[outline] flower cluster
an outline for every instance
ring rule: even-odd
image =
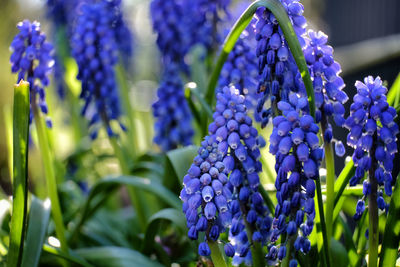
[[[259,146],[263,144],[256,130],[252,125],[252,120],[247,114],[247,110],[244,104],[245,98],[233,87],[224,87],[217,95],[216,111],[213,115],[214,122],[209,125],[209,134],[202,143],[193,163],[184,179],[184,187],[180,196],[183,201],[183,210],[186,214],[190,238],[196,240],[199,232],[206,232],[205,241],[199,245],[199,254],[206,256],[211,253],[206,241],[216,241],[221,233],[229,229],[229,242],[225,246],[226,255],[233,258],[233,264],[238,265],[244,262],[251,266],[251,258],[250,245],[255,242],[266,243],[268,238],[272,220],[260,194],[258,191],[259,181],[258,173],[261,169]],[[248,240],[245,227],[248,223],[253,230],[253,240]]]
[[[254,26],[256,35],[257,45],[256,53],[258,58],[259,73],[261,76],[259,81],[258,90],[261,94],[257,108],[262,120],[262,128],[266,125],[272,112],[277,113],[276,103],[282,100],[288,100],[288,96],[290,92],[296,92],[305,96],[305,88],[298,70],[279,25],[274,15],[265,8],[261,6],[256,12],[257,21]],[[306,21],[303,15],[303,7],[298,1],[292,0],[281,0],[282,3],[286,9],[295,31],[301,44],[304,46],[305,41],[302,37],[305,31]],[[269,100],[271,108],[265,109],[264,104]]]
[[[350,179],[350,186],[354,186],[363,180],[363,192],[366,197],[371,193],[371,183],[376,183],[380,186],[384,186],[384,191],[387,196],[391,196],[393,179],[392,178],[393,163],[394,155],[397,151],[396,136],[399,132],[399,126],[393,121],[396,116],[396,111],[393,107],[389,106],[386,97],[387,89],[383,86],[380,78],[369,76],[364,79],[364,83],[357,81],[355,85],[357,89],[357,93],[353,99],[354,101],[350,108],[350,116],[345,120],[344,125],[350,132],[347,138],[348,145],[354,148],[353,160],[355,164],[356,168],[355,176]],[[364,197],[357,204],[355,219],[360,219],[365,209]],[[386,210],[388,206],[385,202],[382,196],[382,190],[379,188],[377,203],[378,207],[382,210]],[[364,176],[366,171],[370,171],[369,179],[364,180]]]
[[[191,124],[192,119],[189,108],[184,95],[183,87],[178,70],[174,65],[170,65],[165,72],[159,88],[157,91],[158,100],[153,105],[153,113],[156,120],[155,125],[155,129],[156,135],[154,139],[155,143],[159,145],[164,152],[178,147],[178,145],[187,145],[191,144],[191,140],[194,133]]]
[[[64,34],[66,35],[70,33],[71,28],[70,26],[76,13],[75,9],[78,3],[78,0],[63,1],[55,0],[46,0],[46,13],[47,17],[52,23],[52,36],[56,43],[56,48],[54,70],[54,74],[57,92],[60,99],[64,99],[66,93],[65,88],[64,74],[65,70],[62,60],[65,55],[63,54],[69,53],[70,48],[62,35]]]
[[[110,1],[107,1],[109,6],[110,11],[112,11],[113,15],[111,24],[114,29],[115,37],[122,60],[125,66],[129,66],[129,61],[133,54],[133,35],[131,31],[123,17],[122,7],[121,4],[121,0],[114,0]]]
[[[313,117],[300,111],[304,108],[302,102],[295,93],[289,94],[289,102],[281,101],[276,105],[283,115],[277,116],[273,119],[273,129],[270,139],[270,152],[275,155],[276,161],[275,169],[277,173],[275,185],[277,192],[276,196],[278,201],[275,212],[275,216],[271,241],[275,242],[281,234],[286,233],[287,239],[282,241],[280,249],[284,250],[283,246],[286,241],[297,236],[294,246],[296,250],[306,253],[310,250],[310,241],[306,238],[312,231],[315,217],[314,200],[315,190],[316,186],[314,180],[319,178],[318,166],[323,156],[323,151],[319,145],[319,140],[317,135],[319,128],[315,123]],[[271,247],[270,252],[267,256],[270,260],[275,260],[277,256],[281,260],[280,253],[272,253],[273,249]]]
[[[183,64],[183,59],[190,47],[190,32],[187,24],[181,23],[181,19],[185,17],[184,6],[179,0],[152,0],[150,8],[153,25],[153,29],[157,34],[157,44],[159,49],[166,64],[170,64],[172,62],[178,63],[178,65]]]
[[[326,45],[328,38],[322,31],[316,32],[309,30],[308,35],[305,39],[306,43],[304,50],[305,59],[309,67],[310,74],[313,79],[313,85],[315,94],[316,116],[316,122],[321,124],[322,128],[324,131],[324,141],[330,143],[333,138],[332,128],[328,121],[328,117],[333,117],[336,125],[341,127],[345,121],[344,116],[345,110],[343,105],[348,99],[347,94],[342,90],[345,86],[343,79],[339,75],[341,71],[341,68],[338,62],[334,61],[333,54],[333,47]],[[336,153],[339,156],[344,156],[345,150],[342,141],[334,140]]]
[[[157,35],[157,43],[158,47],[161,52],[163,62],[167,69],[164,72],[157,94],[159,98],[157,102],[153,104],[153,113],[157,120],[155,124],[155,128],[156,136],[154,140],[161,148],[164,152],[176,148],[179,144],[186,145],[191,144],[191,139],[193,135],[193,130],[191,126],[191,121],[192,117],[188,105],[184,96],[182,82],[180,76],[180,72],[187,72],[187,67],[184,61],[184,58],[190,48],[190,32],[186,23],[179,22],[185,15],[183,2],[175,0],[153,0],[151,3],[151,11],[153,23],[153,28]],[[164,113],[165,110],[170,110],[170,112]]]
[[[77,18],[71,41],[72,54],[76,60],[79,68],[79,72],[77,78],[82,81],[82,88],[81,97],[85,102],[82,113],[87,116],[89,120],[89,124],[92,128],[91,137],[96,138],[100,127],[99,122],[103,122],[109,136],[115,135],[111,125],[111,121],[118,120],[121,114],[118,91],[115,78],[114,67],[118,60],[118,47],[115,36],[115,29],[111,26],[114,18],[113,13],[109,12],[109,7],[107,1],[103,1],[95,3],[87,3],[82,5],[81,9],[81,13]]]
[[[219,87],[223,87],[227,85],[231,85],[240,90],[240,94],[245,95],[245,104],[248,109],[254,110],[257,105],[257,88],[259,76],[258,72],[257,59],[255,52],[255,44],[254,40],[249,32],[243,32],[230,53],[221,71],[219,79]],[[255,119],[259,120],[258,113],[255,113]]]
[[[49,86],[49,75],[52,70],[54,63],[52,55],[53,47],[50,43],[46,41],[46,35],[40,30],[40,23],[26,20],[17,24],[17,28],[19,29],[19,33],[14,38],[11,44],[10,49],[12,52],[10,59],[12,73],[18,73],[18,81],[23,79],[29,82],[31,95],[30,100],[31,105],[38,105],[43,114],[48,114],[48,108],[45,99],[45,92],[44,87]],[[51,127],[51,120],[47,118],[46,123],[48,127]],[[32,111],[30,120],[32,120]]]
[[[193,1],[186,1],[186,9],[190,15],[185,18],[188,25],[192,34],[191,36],[190,43],[192,46],[198,44],[203,45],[206,49],[208,51],[215,49],[217,45],[221,42],[221,38],[218,27],[224,19],[224,17],[228,16],[227,8],[231,1],[229,0],[197,0]]]

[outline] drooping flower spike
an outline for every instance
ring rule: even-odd
[[[230,242],[225,245],[226,256],[233,257],[233,264],[239,264],[245,262],[251,265],[251,258],[250,247],[253,242],[261,242],[265,244],[269,236],[269,230],[272,220],[268,215],[268,211],[258,190],[259,178],[257,173],[261,170],[259,145],[263,142],[258,137],[257,130],[251,126],[253,121],[247,114],[243,96],[239,95],[239,91],[233,87],[224,87],[217,95],[216,111],[213,116],[214,122],[209,125],[209,134],[202,143],[198,154],[184,179],[184,187],[180,196],[183,201],[183,210],[186,214],[189,231],[189,238],[196,240],[199,232],[206,232],[205,241],[199,245],[199,255],[208,256],[210,252],[206,241],[216,241],[221,233],[229,229],[229,238]],[[253,234],[254,240],[248,240],[245,228],[246,223],[251,224],[255,230]]]
[[[279,25],[274,15],[265,8],[261,7],[256,12],[257,21],[254,26],[257,42],[257,48],[256,52],[259,62],[258,62],[260,78],[258,90],[260,94],[257,110],[260,114],[262,118],[262,127],[265,127],[272,113],[276,114],[278,110],[275,105],[281,100],[287,101],[290,92],[296,92],[302,96],[306,96],[304,84],[301,79],[301,76],[295,63]],[[302,36],[305,33],[306,21],[303,15],[303,7],[298,1],[288,0],[281,1],[287,11],[290,19],[300,42],[303,47],[305,42]],[[269,108],[264,107],[265,103],[269,103]]]
[[[152,106],[155,119],[155,134],[154,142],[159,145],[162,150],[166,151],[177,148],[180,144],[185,146],[191,144],[194,133],[191,123],[192,123],[192,119],[189,107],[184,96],[183,85],[179,75],[179,70],[175,67],[177,66],[172,64],[167,67],[160,85],[157,91],[158,100]]]
[[[12,53],[10,59],[12,73],[18,73],[18,82],[22,79],[29,81],[31,97],[30,95],[31,109],[33,104],[38,106],[43,114],[48,115],[48,108],[45,99],[45,87],[49,85],[49,75],[53,68],[54,62],[52,55],[53,49],[53,45],[46,41],[46,35],[40,30],[40,23],[35,21],[31,23],[30,21],[25,20],[17,24],[19,32],[14,38],[11,44],[10,49]],[[47,117],[46,122],[48,128],[52,126],[51,120]],[[33,118],[33,112],[31,112],[30,122]]]
[[[333,139],[332,126],[330,124],[328,120],[332,116],[336,125],[341,127],[345,121],[344,117],[345,109],[343,105],[348,99],[348,95],[342,90],[345,86],[343,79],[339,75],[341,71],[340,64],[333,59],[333,48],[327,45],[328,36],[321,32],[315,32],[310,29],[305,37],[306,45],[304,49],[303,49],[306,61],[309,67],[309,71],[313,81],[314,92],[315,96],[316,114],[316,122],[321,124],[324,131],[324,141],[329,143],[333,140],[335,141],[335,151],[338,156],[343,156],[345,152],[344,146],[341,141]]]
[[[283,101],[278,102],[277,107],[283,114],[273,119],[273,129],[270,139],[270,152],[275,155],[276,161],[275,169],[277,173],[275,185],[277,192],[276,196],[278,201],[275,211],[271,241],[275,242],[281,234],[286,234],[286,240],[283,239],[279,249],[286,250],[283,248],[289,239],[297,237],[294,243],[295,250],[307,253],[310,249],[310,242],[307,238],[311,233],[313,228],[315,215],[314,202],[315,190],[316,186],[314,180],[319,178],[318,168],[323,155],[323,151],[320,147],[317,134],[319,129],[312,116],[302,112],[303,104],[299,102],[299,97],[294,93],[289,94],[289,102]],[[277,258],[282,261],[283,252],[279,255],[279,250],[272,247],[267,257],[269,260],[273,261]]]
[[[93,3],[86,3],[81,6],[81,13],[77,18],[71,41],[72,54],[76,60],[79,68],[79,72],[77,77],[82,83],[82,91],[80,96],[84,101],[84,105],[82,109],[82,114],[88,118],[91,128],[91,138],[96,138],[101,124],[104,124],[109,136],[115,135],[115,131],[111,127],[111,122],[115,121],[119,122],[121,111],[117,86],[115,78],[114,67],[118,60],[118,47],[115,36],[115,30],[112,26],[114,19],[114,14],[109,10],[108,2],[104,1]],[[124,129],[124,125],[120,124],[121,128]]]
[[[396,114],[396,110],[388,104],[386,96],[387,90],[382,84],[380,77],[373,78],[371,75],[364,79],[364,83],[357,81],[355,85],[357,89],[357,93],[353,99],[353,103],[350,108],[350,115],[343,124],[350,132],[347,138],[347,144],[355,149],[353,155],[353,160],[356,167],[355,175],[350,180],[350,186],[354,186],[359,183],[363,182],[363,191],[364,197],[359,200],[354,217],[356,219],[360,219],[365,209],[365,199],[371,192],[371,184],[377,184],[378,188],[377,206],[382,210],[388,209],[388,205],[383,198],[383,191],[387,196],[391,196],[393,180],[392,173],[394,156],[397,151],[396,137],[399,132],[399,127],[394,121]],[[364,179],[366,172],[370,172],[366,179]]]

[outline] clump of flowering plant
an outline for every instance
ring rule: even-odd
[[[382,78],[369,76],[346,88],[341,67],[325,33],[309,29],[301,0],[259,0],[252,2],[238,19],[231,10],[238,1],[222,0],[150,0],[149,6],[155,51],[141,34],[136,47],[128,21],[139,32],[144,24],[142,4],[123,4],[121,0],[79,0],[69,1],[47,0],[46,4],[47,16],[52,24],[54,45],[49,43],[38,22],[21,21],[10,47],[11,72],[17,74],[14,96],[13,118],[4,108],[9,142],[13,197],[0,200],[0,260],[7,260],[7,266],[77,265],[82,266],[281,266],[285,267],[306,266],[395,266],[400,240],[400,189],[396,165],[398,145],[400,98],[400,77],[389,90]],[[353,153],[342,170],[337,166],[347,153]],[[52,96],[57,90],[62,97],[61,105],[55,105]],[[337,130],[349,131],[346,142],[340,139]],[[141,58],[149,51],[158,53],[160,57]],[[43,169],[36,163],[38,155]],[[48,78],[54,68],[54,78]],[[237,19],[231,28],[229,23]]]

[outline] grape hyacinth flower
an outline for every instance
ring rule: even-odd
[[[184,65],[183,60],[184,57],[190,49],[190,32],[187,24],[180,22],[186,15],[182,1],[174,0],[153,0],[151,3],[150,9],[153,26],[153,30],[157,33],[157,45],[162,55],[165,65],[174,62],[179,65]]]
[[[79,72],[77,77],[82,83],[82,91],[80,96],[85,102],[81,113],[89,119],[89,126],[91,126],[91,138],[96,139],[101,122],[103,123],[109,136],[113,136],[115,134],[111,126],[112,121],[118,121],[121,114],[118,91],[115,78],[114,67],[118,60],[118,47],[115,36],[115,30],[112,26],[113,18],[113,13],[109,9],[107,2],[102,1],[100,2],[83,4],[81,8],[82,13],[78,16],[71,40],[72,54],[76,60],[79,68]],[[121,128],[124,129],[124,125],[120,124]]]
[[[153,24],[153,29],[157,34],[157,45],[161,53],[163,64],[166,67],[157,92],[158,98],[157,102],[153,104],[153,114],[156,119],[155,128],[156,135],[154,140],[164,152],[178,147],[178,145],[186,145],[191,144],[191,139],[194,132],[191,125],[191,121],[192,117],[186,100],[184,96],[183,87],[180,75],[181,72],[188,73],[188,69],[184,61],[184,58],[190,48],[190,35],[187,24],[179,22],[186,14],[184,10],[183,2],[176,0],[153,0],[150,7]]]
[[[180,197],[183,202],[183,211],[186,215],[188,231],[188,235],[191,240],[197,240],[200,232],[206,232],[204,243],[200,243],[198,252],[202,256],[209,256],[211,252],[209,247],[206,241],[214,241],[218,240],[220,233],[225,232],[226,228],[231,224],[232,215],[228,207],[228,201],[231,201],[232,187],[227,178],[228,173],[223,162],[223,153],[219,151],[216,136],[206,136],[198,151],[198,155],[194,158],[193,163],[183,181],[184,187],[181,192]]]
[[[310,30],[305,38],[306,44],[304,51],[305,58],[308,65],[310,74],[313,80],[313,84],[315,96],[316,114],[316,122],[320,123],[323,131],[324,140],[327,144],[333,140],[335,143],[335,151],[338,156],[343,156],[345,152],[344,146],[341,141],[333,139],[332,127],[328,121],[331,116],[337,126],[342,127],[345,120],[344,117],[345,109],[343,105],[348,99],[348,95],[342,90],[345,86],[343,79],[339,75],[341,71],[341,65],[333,59],[333,48],[327,45],[328,36],[321,31],[317,32]]]
[[[190,42],[191,46],[198,45],[202,45],[206,50],[208,52],[217,48],[218,44],[220,44],[222,39],[220,32],[224,32],[219,28],[224,22],[225,18],[229,17],[227,9],[231,1],[232,0],[196,0],[194,1],[186,1],[185,6],[185,10],[188,10],[188,15],[184,17],[184,20],[189,27],[189,31],[191,32],[191,37]]]
[[[229,181],[233,188],[232,201],[230,206],[230,210],[232,214],[232,225],[229,230],[229,240],[235,251],[232,262],[235,266],[243,263],[249,266],[252,266],[252,260],[251,249],[254,244],[266,245],[270,235],[270,228],[272,223],[272,219],[261,195],[258,191],[260,182],[258,173],[262,171],[262,166],[260,162],[260,147],[265,145],[264,141],[257,131],[252,125],[252,119],[249,117],[248,110],[245,104],[245,97],[239,94],[239,90],[232,87],[225,87],[217,93],[217,102],[216,111],[213,115],[214,123],[210,124],[209,130],[210,134],[215,134],[218,141],[218,148],[223,151],[225,156],[223,162],[229,174]],[[251,228],[251,237],[246,232],[246,228]]]
[[[273,244],[282,234],[286,234],[286,240],[283,240],[279,248],[272,246],[267,258],[272,261],[277,259],[282,260],[284,252],[279,253],[280,250],[284,250],[285,243],[295,239],[294,244],[295,250],[307,253],[310,249],[310,242],[307,238],[313,230],[315,214],[314,204],[315,188],[316,190],[315,180],[319,178],[318,167],[323,156],[323,151],[319,144],[319,140],[317,135],[319,128],[315,122],[313,117],[301,111],[303,108],[296,93],[289,94],[289,102],[281,101],[277,103],[277,107],[283,114],[273,119],[273,129],[270,139],[270,152],[275,155],[276,161],[275,169],[277,173],[275,184],[277,191],[276,197],[278,201],[275,211],[275,218],[273,222],[271,241]]]
[[[54,65],[54,61],[52,56],[53,48],[52,44],[46,41],[46,35],[40,30],[40,23],[35,21],[31,23],[30,21],[25,20],[17,24],[19,32],[14,38],[11,44],[10,49],[12,53],[10,59],[12,73],[18,73],[18,82],[23,79],[29,82],[30,88],[30,105],[32,110],[33,105],[38,106],[44,115],[48,115],[48,109],[45,98],[45,92],[44,88],[49,85],[49,75],[52,70]],[[46,118],[47,127],[51,128],[52,124],[50,119]],[[33,112],[31,112],[30,122],[33,118]]]
[[[110,9],[113,11],[112,27],[114,28],[115,37],[121,57],[123,62],[125,66],[129,66],[129,61],[132,57],[134,50],[133,52],[134,37],[132,32],[128,26],[123,16],[121,0],[114,0],[110,1],[107,1]]]
[[[365,209],[365,198],[373,194],[375,203],[369,203],[369,206],[376,205],[382,210],[388,210],[388,205],[383,198],[383,191],[387,196],[391,196],[393,180],[392,175],[394,154],[397,153],[396,135],[399,133],[399,127],[394,121],[396,114],[396,110],[388,104],[386,96],[387,90],[382,84],[380,77],[373,78],[371,75],[364,79],[364,83],[357,81],[355,85],[357,89],[357,93],[353,99],[353,103],[350,108],[350,116],[345,120],[344,125],[350,132],[347,138],[347,144],[354,148],[353,159],[356,169],[355,174],[350,180],[350,186],[354,186],[363,181],[363,198],[357,203],[356,212],[354,216],[356,220],[360,219]],[[366,172],[370,173],[365,180],[364,177]]]
[[[178,70],[175,65],[172,64],[167,67],[160,85],[157,91],[158,100],[153,105],[153,113],[156,120],[155,125],[155,129],[156,135],[154,139],[155,143],[159,145],[163,151],[174,149],[181,145],[185,146],[191,144],[191,140],[194,133],[191,125],[192,119],[189,107],[184,96],[183,85],[179,75]]]
[[[251,247],[255,242],[266,243],[268,238],[272,220],[269,216],[269,210],[264,206],[262,197],[258,191],[259,181],[258,173],[261,169],[259,145],[263,143],[256,130],[252,125],[252,120],[247,114],[247,110],[244,104],[245,98],[233,87],[225,87],[217,93],[217,101],[216,110],[213,116],[214,121],[209,125],[209,134],[201,144],[198,154],[184,179],[184,187],[180,196],[183,201],[183,210],[186,215],[189,230],[188,234],[190,239],[197,240],[199,232],[206,232],[205,242],[201,243],[199,249],[199,255],[208,256],[210,251],[207,245],[207,241],[216,241],[221,233],[229,229],[229,243],[225,244],[224,250],[228,257],[233,257],[233,264],[237,265],[243,262],[251,266]],[[254,230],[252,240],[246,234],[246,223]]]
[[[257,42],[257,47],[256,52],[258,59],[258,63],[260,78],[258,88],[260,95],[257,110],[262,118],[261,126],[265,127],[271,114],[278,112],[276,105],[280,100],[288,101],[288,96],[290,92],[296,92],[305,97],[305,88],[296,64],[295,63],[283,34],[277,21],[273,14],[263,7],[260,7],[256,12],[257,21],[254,25],[255,35]],[[297,1],[291,0],[283,0],[281,1],[287,12],[301,45],[304,46],[305,42],[302,36],[305,33],[306,21],[303,15],[303,5]],[[264,108],[265,103],[270,103],[270,108]]]
[[[257,105],[257,87],[259,78],[256,54],[254,53],[256,44],[250,32],[245,31],[240,36],[233,49],[229,54],[227,59],[221,71],[218,83],[220,88],[221,88],[227,85],[231,85],[238,89],[240,93],[245,96],[245,104],[247,108],[253,111]],[[254,112],[255,119],[259,120],[258,113]]]
[[[65,41],[65,39],[60,37],[60,36],[69,34],[71,30],[70,26],[76,13],[75,9],[77,5],[77,0],[64,1],[54,0],[46,0],[46,16],[52,23],[52,32],[51,36],[56,43],[55,59],[54,68],[54,81],[56,85],[56,90],[59,97],[62,101],[65,97],[66,91],[64,77],[65,69],[62,61],[65,53],[69,53],[70,48]]]

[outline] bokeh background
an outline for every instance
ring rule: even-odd
[[[354,94],[354,81],[367,75],[380,76],[390,87],[400,70],[400,1],[396,0],[304,0],[305,10],[305,15],[312,28],[321,30],[329,35],[329,42],[335,49],[335,59],[341,63],[343,70],[342,76],[347,86],[345,90],[350,97]],[[16,76],[11,74],[9,60],[10,53],[9,44],[17,31],[16,24],[23,19],[36,20],[40,21],[43,29],[51,40],[52,34],[49,23],[46,17],[45,0],[0,0],[0,154],[0,197],[10,195],[9,153],[6,145],[10,136],[10,119],[13,97],[13,85],[16,81]],[[135,46],[135,55],[128,73],[133,106],[145,116],[146,124],[140,126],[148,129],[150,135],[152,126],[150,108],[155,96],[155,92],[160,72],[158,52],[155,43],[155,36],[152,31],[149,15],[149,0],[122,0],[125,7],[125,18],[129,23],[134,34]],[[48,100],[50,113],[54,123],[53,133],[54,145],[57,152],[55,157],[62,159],[71,152],[71,135],[64,126],[64,122],[68,119],[68,113],[57,98],[54,88],[48,88]],[[29,168],[30,176],[40,176],[41,170],[40,164],[32,164]],[[336,135],[346,142],[346,132],[341,129],[334,129]],[[32,148],[30,162],[37,162],[38,156]],[[344,159],[337,159],[337,173],[342,168]],[[236,4],[249,3],[245,0],[241,1],[235,0]],[[152,144],[142,144],[144,148]]]

